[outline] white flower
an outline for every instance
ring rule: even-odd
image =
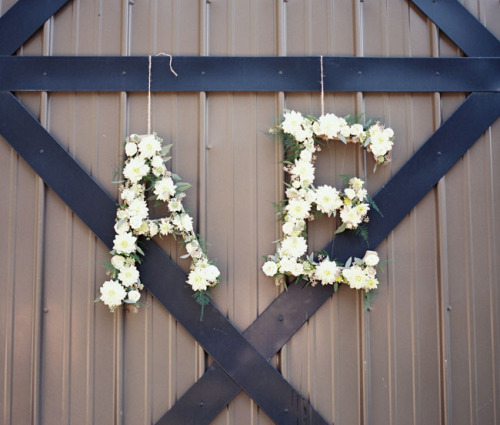
[[[160,156],[156,155],[151,159],[151,163],[152,167],[157,168],[161,168],[163,165],[163,158]]]
[[[136,183],[142,179],[150,171],[150,167],[146,163],[144,159],[140,157],[132,157],[126,165],[123,171],[123,176],[132,182],[132,183]]]
[[[281,247],[283,255],[288,257],[297,258],[303,255],[307,250],[307,244],[305,238],[298,236],[289,236],[284,239]]]
[[[186,250],[191,257],[195,258],[199,258],[203,256],[203,252],[197,240],[195,239],[186,244]]]
[[[342,208],[340,213],[341,221],[345,224],[347,229],[353,229],[358,227],[362,220],[362,217],[358,213],[355,208],[349,207],[345,207],[343,208]]]
[[[139,300],[141,296],[139,291],[135,290],[133,290],[128,293],[128,299],[131,303],[135,303]]]
[[[124,267],[125,263],[125,257],[124,257],[120,255],[114,255],[111,259],[111,263],[114,268],[120,270]]]
[[[345,195],[351,200],[355,198],[356,197],[356,193],[353,189],[349,188],[346,188],[344,191]]]
[[[143,218],[139,216],[133,216],[129,218],[130,227],[131,227],[135,230],[140,229],[142,226],[143,222]]]
[[[262,269],[266,276],[272,277],[277,273],[278,269],[277,264],[273,261],[269,261],[265,262],[262,268]]]
[[[361,202],[366,198],[367,194],[367,190],[363,188],[358,190],[357,189],[356,196]]]
[[[192,270],[189,274],[187,283],[193,287],[191,288],[195,291],[205,290],[209,287],[209,283],[206,278],[205,274],[201,268],[194,268],[196,269]]]
[[[131,187],[126,187],[128,188],[124,188],[121,192],[121,198],[128,203],[132,202],[136,195],[136,194],[135,190]]]
[[[176,198],[173,198],[169,201],[168,208],[171,212],[177,212],[182,211],[183,208],[180,200]]]
[[[362,260],[367,266],[371,266],[372,267],[376,266],[379,262],[379,257],[377,252],[368,250],[365,254]]]
[[[363,126],[360,124],[355,124],[350,127],[350,132],[353,137],[359,137],[363,132]]]
[[[152,221],[150,222],[149,223],[149,233],[152,237],[156,235],[159,231],[159,226],[155,223],[157,222]]]
[[[180,215],[176,215],[173,219],[173,224],[181,231],[191,232],[193,229],[193,219],[187,214],[178,214]]]
[[[297,131],[302,129],[302,126],[304,122],[304,118],[300,112],[291,111],[284,113],[284,120],[281,126],[284,132],[290,134],[294,135]]]
[[[296,177],[303,181],[308,181],[312,183],[314,180],[314,176],[315,168],[311,162],[300,159],[296,159],[295,164],[292,168],[290,172],[291,175]]]
[[[303,274],[304,273],[304,269],[302,263],[295,263],[292,268],[291,273],[295,276],[299,276]]]
[[[295,227],[293,223],[294,222],[287,221],[289,222],[284,223],[282,227],[283,233],[286,235],[291,235],[293,232]]]
[[[132,253],[136,251],[136,244],[137,238],[130,233],[122,233],[124,234],[119,234],[115,236],[113,249],[118,253],[128,254]]]
[[[367,277],[362,268],[358,265],[354,265],[347,269],[344,269],[342,273],[348,284],[351,288],[356,289],[363,289],[367,283]]]
[[[357,191],[363,188],[364,182],[363,180],[356,177],[354,177],[349,180],[349,186],[356,191]]]
[[[153,168],[153,174],[158,177],[162,176],[164,175],[166,171],[166,168],[163,164],[162,166]]]
[[[172,231],[172,223],[167,219],[161,219],[159,227],[159,230],[162,235],[167,235],[171,233]]]
[[[345,126],[345,120],[336,116],[335,114],[327,114],[321,116],[312,128],[317,136],[323,136],[329,139],[337,137],[340,131],[341,126]]]
[[[360,216],[362,218],[364,218],[369,210],[370,209],[368,204],[364,203],[360,203],[355,207],[356,211]]]
[[[315,197],[314,202],[316,203],[318,211],[325,213],[329,215],[342,206],[342,201],[339,192],[334,188],[330,186],[324,185],[317,188],[314,193]]]
[[[300,154],[300,159],[304,161],[311,162],[312,160],[312,152],[306,149],[303,149]]]
[[[125,151],[127,156],[132,156],[136,154],[138,149],[136,143],[132,142],[128,142],[125,146]]]
[[[175,195],[176,187],[174,182],[171,177],[165,177],[155,183],[154,189],[154,193],[159,200],[166,201],[171,197]]]
[[[114,227],[116,233],[119,234],[124,233],[129,231],[130,229],[129,223],[125,220],[121,220],[117,221]]]
[[[141,219],[145,219],[148,215],[148,209],[146,201],[142,198],[135,198],[129,205],[127,212],[131,218],[135,216],[139,217]]]
[[[308,217],[310,212],[311,204],[305,200],[299,199],[292,199],[285,208],[289,215],[294,219],[304,219]]]
[[[345,125],[341,127],[341,129],[340,133],[346,138],[350,137],[351,133],[350,128],[348,125]]]
[[[147,158],[154,156],[157,152],[161,150],[161,145],[160,141],[156,139],[154,135],[144,135],[139,143],[139,149],[142,155]]]
[[[315,273],[315,279],[320,281],[322,285],[334,284],[338,276],[339,276],[340,270],[335,261],[331,261],[325,258],[316,268]]]
[[[139,272],[135,266],[131,265],[132,266],[127,266],[123,267],[118,275],[118,279],[122,284],[123,286],[128,287],[132,285],[138,281],[139,277]]]
[[[279,269],[281,273],[291,273],[296,263],[295,259],[292,259],[288,257],[283,257],[285,258],[281,258],[279,265]]]
[[[216,266],[212,265],[207,265],[204,269],[205,277],[206,275],[207,280],[211,281],[215,281],[220,275],[220,271],[219,270]]]
[[[117,210],[117,218],[121,220],[127,219],[128,217],[127,211],[124,209],[121,208]]]
[[[114,280],[105,281],[100,289],[101,294],[100,299],[112,310],[121,304],[126,295],[126,291],[120,283]]]

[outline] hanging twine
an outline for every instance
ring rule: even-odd
[[[321,77],[321,115],[324,115],[325,111],[324,113],[325,106],[324,108],[324,81],[323,62],[323,55],[320,56]]]
[[[148,95],[147,118],[147,134],[151,134],[151,83],[152,77],[151,79],[152,69],[152,57],[153,56],[149,55],[148,59]],[[155,56],[165,55],[163,56],[169,56],[170,60],[169,67],[170,65],[170,70],[175,77],[178,77],[178,74],[174,70],[172,66],[173,57],[170,54],[161,52]]]
[[[147,121],[147,134],[151,134],[151,79],[152,61],[152,57],[150,54],[149,56],[148,78],[148,100]]]

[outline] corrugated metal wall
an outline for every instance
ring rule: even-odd
[[[382,258],[390,260],[371,313],[363,311],[360,295],[343,287],[290,341],[273,362],[328,420],[338,424],[500,424],[500,261],[500,189],[500,125],[498,121],[378,248]],[[0,422],[4,424],[149,424],[155,421],[200,377],[210,360],[183,328],[150,296],[138,314],[120,311],[111,315],[102,304],[92,303],[106,274],[99,262],[108,259],[107,250],[2,139],[0,143],[0,334]],[[146,55],[164,52],[176,55],[278,55],[459,56],[461,52],[406,0],[210,0],[112,0],[74,0],[54,16],[18,53],[24,55]],[[210,242],[209,255],[218,260],[224,280],[214,297],[217,305],[243,331],[276,296],[278,289],[260,272],[261,256],[274,252],[273,242],[279,235],[272,202],[283,196],[278,148],[265,133],[285,107],[320,115],[320,94],[246,93],[160,94],[153,95],[153,130],[174,144],[172,168],[193,185],[186,200],[202,235]],[[129,133],[146,132],[146,94],[117,93],[25,93],[18,96],[110,194],[117,194],[112,182],[113,170],[119,166],[122,140]],[[392,164],[372,174],[372,161],[357,150],[335,145],[324,150],[318,161],[318,183],[339,183],[338,174],[366,174],[372,195],[462,102],[464,94],[326,94],[326,110],[342,115],[354,112],[382,118],[397,133]],[[240,394],[213,424],[267,424],[272,423],[246,395]],[[500,8],[497,0],[470,0],[461,2],[500,39]],[[331,222],[323,218],[310,226],[310,244],[317,250],[331,238]],[[175,241],[163,240],[158,243],[186,270],[188,265]],[[15,1],[2,0],[0,9],[3,14]]]

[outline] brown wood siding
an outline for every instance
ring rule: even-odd
[[[469,425],[500,424],[500,213],[500,124],[498,120],[377,249],[383,259],[390,260],[381,276],[381,289],[370,312],[363,311],[360,294],[342,287],[272,360],[286,378],[329,420],[338,425],[438,424]],[[92,303],[106,274],[100,262],[108,259],[107,249],[2,139],[0,145],[0,320],[0,424],[151,424],[160,418],[202,374],[211,360],[179,324],[149,294],[138,314],[120,311],[110,315],[104,305]],[[163,52],[175,55],[230,55],[461,56],[460,51],[417,9],[404,0],[210,0],[112,0],[74,0],[47,22],[20,50],[19,55],[145,55]],[[320,94],[248,93],[155,93],[152,102],[152,129],[173,146],[171,168],[192,184],[186,201],[200,233],[210,243],[209,256],[217,259],[224,279],[214,296],[217,306],[243,331],[280,292],[260,270],[263,255],[272,254],[279,230],[272,203],[283,196],[280,150],[266,132],[285,108],[320,115]],[[22,93],[18,97],[110,194],[117,195],[112,173],[119,165],[123,138],[128,134],[147,132],[146,93]],[[326,93],[325,111],[343,115],[354,112],[382,118],[396,133],[392,164],[372,174],[373,161],[354,148],[336,145],[325,148],[317,162],[317,183],[340,184],[339,174],[367,175],[369,193],[374,194],[464,100],[465,94],[400,94]],[[243,392],[212,423],[261,425],[273,423]],[[473,0],[461,2],[500,39],[500,8],[497,0]],[[309,226],[310,246],[319,249],[331,238],[332,221],[322,217]],[[187,272],[189,265],[179,245],[168,237],[157,242]],[[0,14],[5,13],[16,0],[0,1]]]

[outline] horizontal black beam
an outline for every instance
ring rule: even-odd
[[[256,350],[233,324],[212,304],[205,307],[204,320],[200,323],[200,307],[192,297],[192,291],[186,283],[187,276],[154,242],[148,241],[143,250],[147,253],[141,266],[141,279],[149,291],[202,346],[275,423],[282,424],[326,425],[327,423],[305,398],[298,393],[268,361]],[[19,154],[105,244],[108,248],[112,247],[114,218],[116,211],[115,202],[81,166],[76,162],[62,145],[42,127],[35,117],[10,93],[0,92],[0,133]]]
[[[500,57],[500,41],[485,27],[460,3],[456,0],[409,0],[413,3],[426,15],[468,56],[495,57]],[[498,15],[490,21],[496,24],[498,21]]]
[[[407,58],[373,57],[323,57],[325,92],[500,92],[500,58]],[[192,57],[184,56],[174,57],[172,64],[178,78],[169,69],[169,57],[156,57],[152,57],[152,73],[151,90],[155,92],[278,92],[316,92],[321,90],[320,77],[320,57]],[[22,57],[0,56],[0,90],[11,91],[54,91],[143,92],[148,90],[148,57]]]

